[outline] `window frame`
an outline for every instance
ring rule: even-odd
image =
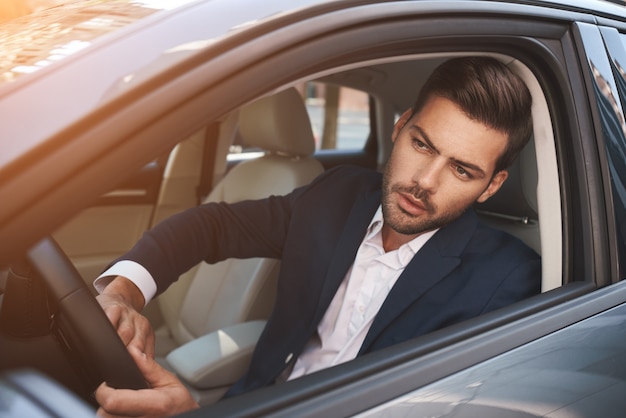
[[[353,63],[356,57],[373,59],[382,55],[415,53],[416,45],[422,52],[447,52],[480,51],[505,53],[521,60],[536,74],[544,89],[553,116],[564,204],[564,274],[567,284],[562,287],[487,315],[357,359],[353,361],[283,385],[265,388],[232,400],[226,400],[202,412],[220,415],[255,415],[267,413],[316,415],[331,411],[335,414],[354,413],[377,404],[384,397],[390,398],[402,391],[401,384],[418,387],[530,341],[597,312],[596,308],[579,309],[581,301],[594,299],[597,273],[607,266],[577,255],[586,253],[585,246],[593,246],[594,242],[578,244],[573,231],[578,231],[586,238],[592,238],[592,214],[601,209],[589,206],[588,179],[576,175],[589,156],[581,141],[583,134],[595,139],[586,105],[577,105],[575,95],[581,95],[587,99],[581,75],[574,64],[578,60],[577,39],[568,23],[555,21],[538,23],[528,18],[495,15],[463,17],[464,30],[471,32],[480,27],[480,34],[463,37],[450,28],[458,28],[459,19],[442,17],[438,19],[431,17],[427,28],[413,21],[412,28],[422,28],[409,36],[386,37],[396,24],[396,34],[409,30],[404,24],[413,19],[423,21],[426,17],[405,16],[405,20],[354,29],[352,33],[334,33],[326,39],[320,37],[277,55],[259,64],[263,72],[298,62],[304,51],[324,51],[331,56],[317,56],[317,63],[293,69],[293,73],[284,75],[274,73],[268,83],[279,85],[294,83],[310,72],[325,71]],[[332,38],[342,49],[325,48]],[[585,203],[582,210],[573,205],[581,201]],[[346,58],[341,55],[341,51],[352,51]],[[375,35],[377,41],[366,44],[364,39],[372,40]],[[511,24],[519,33],[511,35]],[[569,304],[562,302],[580,297]],[[254,91],[255,86],[242,86]],[[570,315],[561,315],[564,308]]]
[[[614,272],[613,275],[617,280],[626,278],[626,237],[620,237],[617,231],[620,227],[626,230],[626,220],[619,215],[626,213],[626,205],[618,206],[619,201],[616,195],[615,180],[610,172],[610,155],[609,140],[607,140],[602,154],[607,165],[606,180],[607,207],[613,209],[613,216],[609,216],[608,222],[609,248],[613,253],[611,258],[613,262],[612,268]],[[622,129],[626,129],[626,114],[624,110],[626,103],[626,75],[619,76],[615,67],[615,61],[619,62],[622,68],[626,68],[626,29],[621,34],[616,28],[599,27],[609,56],[612,60],[611,64],[612,74],[615,79],[614,93],[621,115],[617,115],[617,122],[621,116]],[[622,148],[626,150],[626,137],[622,136],[621,141]],[[623,177],[619,180],[626,182],[626,172]]]

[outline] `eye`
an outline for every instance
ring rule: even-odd
[[[429,148],[427,144],[417,138],[412,138],[413,147],[418,150],[429,150]]]
[[[455,171],[458,176],[464,179],[470,179],[473,177],[472,176],[466,169],[459,165],[455,165],[454,168]]]

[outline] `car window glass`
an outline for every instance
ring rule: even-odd
[[[369,105],[369,95],[362,91],[342,86],[319,82],[306,82],[296,87],[303,97],[309,116],[316,144],[316,150],[362,150],[367,140],[370,132]],[[240,135],[236,135],[230,149],[228,160],[235,161],[258,156],[261,150],[255,148],[247,147],[243,142]]]
[[[621,127],[615,134],[610,136],[610,140],[607,144],[607,150],[613,196],[613,200],[618,237],[619,252],[621,269],[620,274],[621,279],[626,277],[626,162],[626,122],[624,117],[623,111],[619,123]],[[621,38],[623,50],[619,51],[613,50],[612,63],[614,76],[622,105],[622,109],[626,102],[626,35],[622,33]]]
[[[369,110],[369,97],[367,93],[355,89],[319,82],[310,82],[305,84],[304,94],[306,106],[310,117],[316,142],[316,149],[363,149],[370,131]]]

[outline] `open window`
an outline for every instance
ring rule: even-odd
[[[462,55],[490,55],[505,63],[526,82],[533,98],[533,138],[509,171],[509,178],[498,193],[486,202],[476,207],[481,219],[492,226],[515,235],[541,255],[543,261],[542,292],[560,287],[563,281],[562,231],[560,184],[553,123],[546,96],[537,78],[529,68],[519,60],[503,54],[487,54],[476,50]],[[446,59],[461,54],[423,54],[382,59],[364,66],[355,65],[347,70],[325,75],[322,79],[335,83],[341,83],[368,93],[375,100],[378,125],[379,170],[383,167],[391,149],[391,130],[398,115],[412,106],[422,84],[434,68]]]
[[[353,87],[349,84],[345,84],[345,80],[337,80],[330,78],[315,79],[297,84],[293,87],[299,92],[305,102],[316,144],[316,157],[326,168],[340,164],[353,163],[375,167],[375,148],[367,145],[376,140],[371,136],[374,123],[371,119],[372,111],[371,106],[372,98],[367,91],[360,90],[361,86]],[[227,157],[229,167],[240,161],[257,157],[262,154],[262,150],[245,143],[239,132],[235,129]]]

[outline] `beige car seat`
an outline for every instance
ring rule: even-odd
[[[509,176],[498,192],[484,203],[476,204],[477,211],[482,220],[495,228],[503,230],[519,238],[541,255],[541,246],[537,198],[537,187],[538,179],[534,140],[531,139],[529,143],[522,151],[512,166],[508,168]]]
[[[524,80],[530,91],[533,98],[532,112],[533,118],[533,136],[530,142],[520,154],[517,160],[509,170],[509,177],[502,186],[501,190],[483,204],[477,205],[478,213],[484,221],[493,226],[504,230],[518,237],[542,256],[542,292],[560,287],[563,283],[562,272],[562,236],[561,197],[554,135],[550,113],[544,93],[538,81],[529,68],[518,61],[505,57],[499,57],[517,74]]]
[[[252,259],[230,259],[213,265],[202,263],[184,275],[157,299],[165,324],[156,330],[156,355],[162,363],[179,374],[193,388],[205,390],[231,384],[247,366],[247,361],[238,361],[238,367],[223,366],[227,344],[237,357],[248,357],[270,311],[273,301],[273,285],[280,263],[276,260],[256,258]],[[264,156],[239,163],[229,171],[210,193],[205,202],[225,201],[230,202],[287,194],[295,188],[307,184],[324,170],[322,165],[311,156],[315,150],[314,138],[308,114],[302,98],[295,89],[291,88],[277,94],[263,98],[242,108],[239,113],[239,131],[246,145],[260,148],[266,152]],[[215,378],[215,366],[224,370],[216,372],[220,376]],[[204,335],[203,343],[194,341]],[[242,344],[237,338],[247,341]]]

